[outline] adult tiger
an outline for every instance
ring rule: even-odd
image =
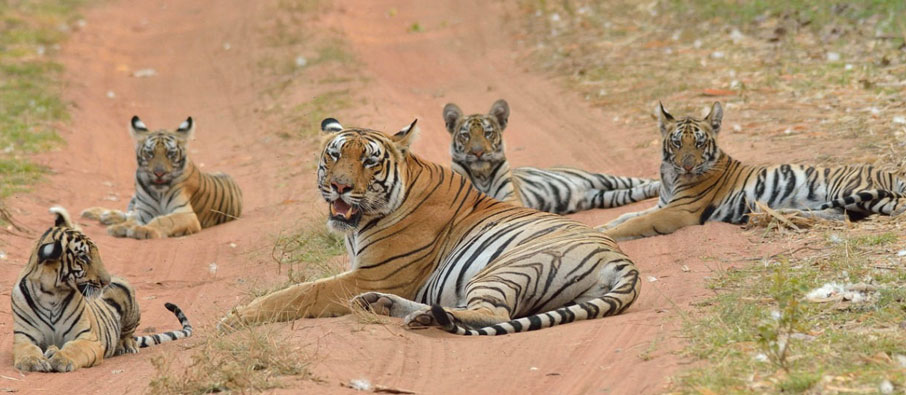
[[[321,129],[329,134],[324,143],[317,174],[320,192],[329,205],[329,227],[345,234],[346,245],[352,261],[352,269],[335,277],[299,284],[253,300],[249,305],[235,309],[221,323],[221,328],[230,329],[238,325],[348,314],[352,304],[368,308],[377,313],[403,318],[409,327],[439,326],[453,333],[472,335],[494,335],[533,330],[579,320],[595,318],[621,313],[635,301],[641,288],[636,267],[612,240],[591,228],[567,218],[501,202],[478,192],[466,178],[438,164],[424,161],[408,149],[415,134],[415,122],[391,137],[369,129],[345,129],[333,118],[324,119]]]
[[[643,178],[614,176],[565,167],[542,169],[531,167],[520,167],[511,170],[505,155],[505,148],[502,134],[508,123],[509,109],[507,102],[501,99],[493,104],[489,113],[464,116],[457,104],[449,103],[444,107],[443,114],[447,130],[452,135],[451,152],[453,170],[469,178],[473,185],[482,192],[499,200],[557,214],[566,214],[596,208],[609,208],[621,206],[657,196],[660,186],[659,181]]]
[[[40,237],[27,264],[23,269],[14,285],[11,295],[14,324],[14,364],[17,369],[28,371],[65,372],[100,364],[104,358],[125,353],[136,353],[139,348],[192,336],[192,329],[188,320],[178,307],[169,303],[164,304],[179,320],[184,329],[134,338],[133,333],[139,324],[140,312],[132,288],[125,280],[111,276],[107,273],[95,244],[72,223],[67,212],[59,206],[50,209],[56,216],[55,224]]]
[[[743,164],[727,155],[717,146],[716,138],[721,126],[723,111],[719,102],[715,102],[709,114],[702,120],[689,117],[676,119],[666,111],[659,102],[656,111],[663,140],[660,199],[657,206],[643,211],[626,214],[600,227],[608,235],[617,240],[623,240],[671,233],[682,227],[713,221],[720,221],[738,224],[747,222],[749,214],[755,210],[754,203],[759,201],[774,209],[828,219],[842,219],[846,214],[852,219],[860,219],[872,214],[898,215],[906,211],[906,181],[893,173],[867,165],[824,167],[797,165],[752,166]]]
[[[203,174],[187,157],[187,145],[194,132],[194,121],[190,116],[173,132],[163,129],[151,132],[138,117],[134,115],[130,124],[138,165],[135,178],[135,192],[125,213],[100,207],[93,207],[83,211],[81,217],[98,220],[108,226],[108,233],[114,236],[142,239],[186,235],[198,232],[202,229],[239,218],[242,210],[242,195],[238,186],[230,176],[222,173]]]

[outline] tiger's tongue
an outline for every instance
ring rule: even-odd
[[[341,215],[348,218],[351,210],[351,207],[341,199],[337,199],[337,200],[333,202],[333,206],[335,213]]]

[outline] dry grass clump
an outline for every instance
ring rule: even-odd
[[[156,372],[149,385],[149,391],[153,394],[198,394],[233,391],[237,392],[258,391],[281,387],[281,376],[298,376],[304,378],[311,378],[308,367],[312,359],[284,335],[279,334],[277,327],[243,328],[232,334],[215,334],[195,346],[196,350],[191,358],[191,363],[186,366],[176,363],[165,355],[161,355],[151,360]]]

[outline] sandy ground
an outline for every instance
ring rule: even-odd
[[[174,128],[189,114],[198,122],[190,156],[207,171],[224,171],[234,176],[244,190],[245,210],[241,219],[189,237],[149,241],[114,239],[101,226],[81,221],[99,246],[108,270],[127,279],[137,288],[144,326],[162,330],[176,327],[176,320],[161,305],[167,300],[182,306],[202,336],[252,287],[283,281],[266,256],[275,235],[305,218],[321,218],[327,210],[314,189],[314,147],[303,140],[281,140],[274,136],[277,121],[261,114],[266,102],[258,88],[268,80],[254,61],[261,53],[260,22],[272,16],[274,1],[140,1],[110,1],[86,12],[87,25],[65,44],[62,59],[66,67],[65,98],[72,102],[72,119],[61,133],[68,145],[36,159],[53,169],[47,181],[32,192],[6,200],[19,221],[39,233],[50,224],[49,205],[61,204],[75,213],[94,204],[123,208],[131,195],[135,161],[126,122],[136,113],[152,128]],[[623,247],[642,270],[645,279],[640,300],[623,316],[566,325],[547,330],[495,338],[460,338],[437,330],[409,332],[395,325],[365,325],[348,316],[277,325],[297,346],[316,356],[312,369],[319,382],[290,380],[291,386],[316,391],[350,392],[338,384],[357,378],[423,393],[551,393],[657,393],[689,361],[676,353],[682,347],[680,310],[710,294],[703,282],[712,272],[780,248],[755,246],[746,234],[730,224],[713,224],[681,230],[673,235],[623,243]],[[657,176],[657,147],[638,148],[656,137],[654,123],[635,130],[613,124],[611,116],[594,109],[544,76],[531,73],[521,60],[505,4],[476,1],[343,1],[327,8],[317,26],[339,33],[359,60],[355,70],[369,81],[353,96],[367,105],[343,110],[345,124],[394,131],[418,117],[423,132],[413,151],[433,160],[448,164],[449,137],[443,126],[440,109],[451,100],[468,112],[485,112],[496,98],[508,99],[512,111],[506,135],[511,162],[516,165],[566,165],[622,175]],[[56,392],[74,388],[91,393],[143,393],[154,372],[150,359],[161,354],[184,361],[195,351],[175,342],[103,362],[101,366],[69,374],[21,374],[12,367],[12,319],[7,306],[0,315],[0,386],[25,392]],[[0,262],[6,294],[28,257],[34,238],[3,237],[9,258]],[[600,224],[626,211],[647,208],[653,201],[625,208],[581,213],[573,217],[590,224]],[[153,67],[158,75],[135,79],[132,71]],[[315,90],[303,87],[293,98],[310,98]],[[406,31],[416,21],[426,29],[418,34]]]

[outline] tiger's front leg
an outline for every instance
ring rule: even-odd
[[[344,315],[350,313],[349,301],[352,296],[374,290],[364,284],[376,284],[372,282],[365,283],[359,280],[359,272],[354,270],[325,279],[293,285],[282,290],[266,295],[257,298],[247,305],[236,308],[223,319],[217,327],[221,330],[233,330],[246,325],[252,325],[293,320],[301,318],[327,317]]]
[[[611,221],[603,225],[596,226],[595,229],[600,231],[604,231],[608,229],[611,229],[633,218],[643,216],[656,211],[660,208],[656,205],[649,208],[641,211],[626,213]]]
[[[36,344],[32,343],[28,337],[22,334],[14,334],[14,364],[15,368],[24,371],[36,371],[41,372],[50,371],[50,363],[41,350]]]
[[[612,228],[601,230],[604,234],[611,237],[616,241],[623,241],[652,236],[670,234],[683,227],[700,224],[700,214],[694,211],[690,212],[685,209],[679,209],[675,207],[668,206],[661,209],[656,208],[650,211],[646,210],[645,214],[631,218],[620,224]]]
[[[57,372],[70,372],[81,368],[94,366],[102,362],[105,352],[103,345],[97,339],[89,338],[78,338],[64,344],[63,349],[56,349],[56,347],[50,347],[45,354],[50,365],[50,371]],[[95,335],[88,332],[92,337]]]
[[[125,222],[129,219],[128,214],[122,211],[118,210],[107,209],[102,207],[92,207],[81,211],[81,217],[83,218],[95,220],[99,221],[102,225],[112,225]]]
[[[187,235],[197,233],[201,230],[201,226],[196,215],[193,211],[183,211],[153,218],[147,225],[140,225],[136,224],[132,226],[127,230],[126,237],[138,239],[152,239]]]

